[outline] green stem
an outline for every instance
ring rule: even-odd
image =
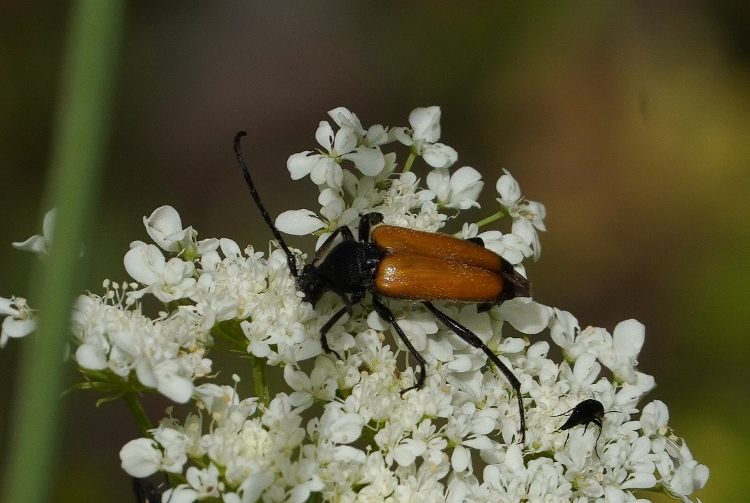
[[[255,393],[255,396],[259,398],[260,402],[266,405],[270,404],[270,394],[267,383],[266,372],[266,364],[264,358],[260,358],[250,354],[251,371]],[[244,352],[247,348],[247,344],[244,339],[244,335],[238,323],[222,323],[215,325],[212,329],[212,333],[222,339],[227,341],[240,350]]]
[[[494,214],[476,223],[476,225],[480,228],[486,225],[498,220],[507,214],[505,210],[501,210]]]
[[[404,167],[402,171],[404,173],[410,171],[411,168],[417,156],[416,155],[413,151],[410,151],[409,157],[407,159],[405,163]]]
[[[136,393],[134,392],[125,392],[123,397],[128,407],[142,432],[144,436],[150,436],[149,430],[153,429],[153,425]]]
[[[250,355],[250,358],[255,395],[258,397],[260,402],[267,406],[270,404],[270,394],[267,383],[266,374],[266,366],[265,359]]]
[[[236,349],[244,352],[247,348],[246,340],[243,333],[239,325],[239,322],[230,321],[228,322],[224,322],[217,324],[211,329],[211,333],[229,343]]]
[[[38,503],[50,500],[55,473],[61,465],[59,457],[59,429],[63,422],[60,395],[65,386],[64,361],[63,355],[73,299],[86,270],[79,257],[82,246],[96,212],[92,211],[109,128],[110,107],[118,61],[118,50],[125,4],[120,0],[80,0],[71,4],[65,43],[65,57],[60,81],[62,90],[54,124],[50,163],[51,168],[44,200],[45,207],[58,207],[54,236],[46,266],[34,272],[31,296],[36,300],[41,316],[37,331],[25,341],[15,392],[16,402],[10,424],[8,456],[4,459],[4,475],[0,498],[8,502]]]

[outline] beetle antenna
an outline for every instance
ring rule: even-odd
[[[244,131],[239,131],[234,138],[234,148],[236,156],[242,170],[244,178],[254,200],[259,209],[262,216],[272,232],[275,238],[287,256],[287,260],[289,268],[293,276],[297,279],[298,275],[295,258],[286,244],[280,232],[271,219],[270,215],[265,208],[252,180],[250,173],[245,160],[242,154],[240,144],[240,139],[248,134]]]

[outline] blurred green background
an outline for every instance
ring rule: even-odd
[[[112,54],[120,60],[112,130],[98,208],[89,221],[95,236],[87,288],[99,293],[102,278],[125,279],[122,257],[132,240],[147,238],[140,219],[162,204],[170,204],[204,237],[226,237],[264,249],[269,238],[236,167],[230,141],[237,130],[248,129],[246,152],[257,174],[257,183],[273,215],[288,208],[318,208],[314,187],[289,181],[285,165],[288,155],[315,147],[314,130],[330,108],[346,105],[366,124],[406,125],[409,111],[418,106],[441,105],[444,142],[458,149],[459,163],[480,169],[488,182],[482,203],[492,205],[494,181],[505,167],[517,178],[525,195],[546,205],[548,232],[542,236],[542,259],[528,266],[538,301],[573,312],[582,324],[613,328],[619,321],[635,317],[648,327],[640,369],[655,376],[658,387],[649,397],[667,402],[676,434],[685,437],[696,459],[712,470],[707,488],[697,494],[705,501],[743,500],[750,488],[746,472],[750,462],[750,399],[748,392],[750,289],[750,5],[740,0],[705,2],[572,2],[528,8],[519,3],[387,2],[128,2],[123,45]],[[41,204],[59,88],[68,2],[4,2],[0,19],[0,247],[0,296],[26,295],[34,258],[9,246],[41,230]],[[119,447],[139,434],[122,403],[96,407],[94,394],[76,393],[64,397],[67,419],[55,502],[132,502],[129,478],[119,469]],[[0,355],[0,464],[4,458],[18,349],[26,341],[12,341]],[[311,250],[313,239],[293,243]],[[156,413],[165,403],[152,403]]]

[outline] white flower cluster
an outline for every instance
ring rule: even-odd
[[[391,327],[369,308],[356,305],[352,315],[331,328],[327,340],[338,356],[321,351],[320,329],[341,306],[335,294],[324,297],[314,309],[296,289],[283,252],[276,250],[267,258],[228,239],[197,240],[197,231],[183,227],[177,211],[165,205],[143,221],[154,244],[135,241],[125,256],[125,268],[136,283],[121,285],[107,282],[105,296],[80,296],[72,320],[76,363],[89,380],[105,381],[111,390],[156,390],[178,403],[193,401],[197,409],[182,420],[168,415],[145,437],[128,442],[120,451],[124,470],[139,479],[161,471],[170,475],[171,487],[162,500],[178,503],[209,499],[230,503],[321,500],[335,502],[444,501],[453,502],[518,501],[543,502],[638,501],[634,490],[658,491],[685,501],[707,482],[708,469],[694,461],[685,443],[669,429],[667,406],[661,402],[640,403],[655,384],[652,377],[635,370],[646,330],[635,320],[622,321],[612,332],[592,327],[581,329],[572,314],[525,299],[513,299],[483,312],[474,305],[440,304],[441,310],[477,334],[518,376],[525,404],[526,440],[521,442],[519,412],[512,388],[480,352],[440,325],[421,304],[392,300],[387,302],[403,330],[428,363],[425,387],[400,393],[415,383],[414,370],[404,361],[405,349]],[[362,126],[356,115],[341,107],[328,113],[338,129],[324,120],[315,134],[321,148],[292,155],[287,164],[294,180],[308,176],[319,186],[321,211],[295,210],[282,213],[275,222],[284,233],[318,233],[320,243],[341,226],[356,226],[361,214],[379,211],[387,224],[437,232],[457,212],[475,207],[484,182],[471,166],[451,171],[458,153],[440,142],[439,107],[414,109],[407,127]],[[540,255],[538,231],[543,231],[544,205],[524,199],[516,181],[506,171],[497,182],[498,212],[476,224],[464,224],[460,238],[482,237],[484,244],[523,271],[521,260]],[[252,360],[256,391],[266,365],[282,366],[287,393],[243,398],[213,370],[208,351],[221,341]],[[586,424],[561,432],[565,413],[587,398],[599,401],[605,410],[601,431]],[[478,231],[481,226],[503,215],[512,217],[511,231]],[[15,322],[22,317],[24,302],[0,300],[0,309]],[[395,153],[381,150],[391,142],[409,147],[404,167],[398,170]],[[561,363],[548,357],[550,341],[530,338],[546,330],[565,358]],[[430,168],[424,189],[410,167],[420,157]],[[143,315],[147,300],[154,297],[166,307],[155,318]]]

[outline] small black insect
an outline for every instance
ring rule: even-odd
[[[570,414],[570,416],[564,424],[560,427],[558,431],[568,430],[579,425],[585,425],[584,434],[590,422],[600,427],[599,435],[597,438],[597,444],[601,434],[602,422],[605,412],[602,403],[594,399],[586,399],[575,406],[575,407],[564,413],[553,417],[558,417],[563,415]],[[564,446],[568,442],[570,432],[568,432]]]
[[[136,499],[136,503],[162,503],[161,495],[163,491],[145,478],[140,478],[132,477],[132,484]]]

